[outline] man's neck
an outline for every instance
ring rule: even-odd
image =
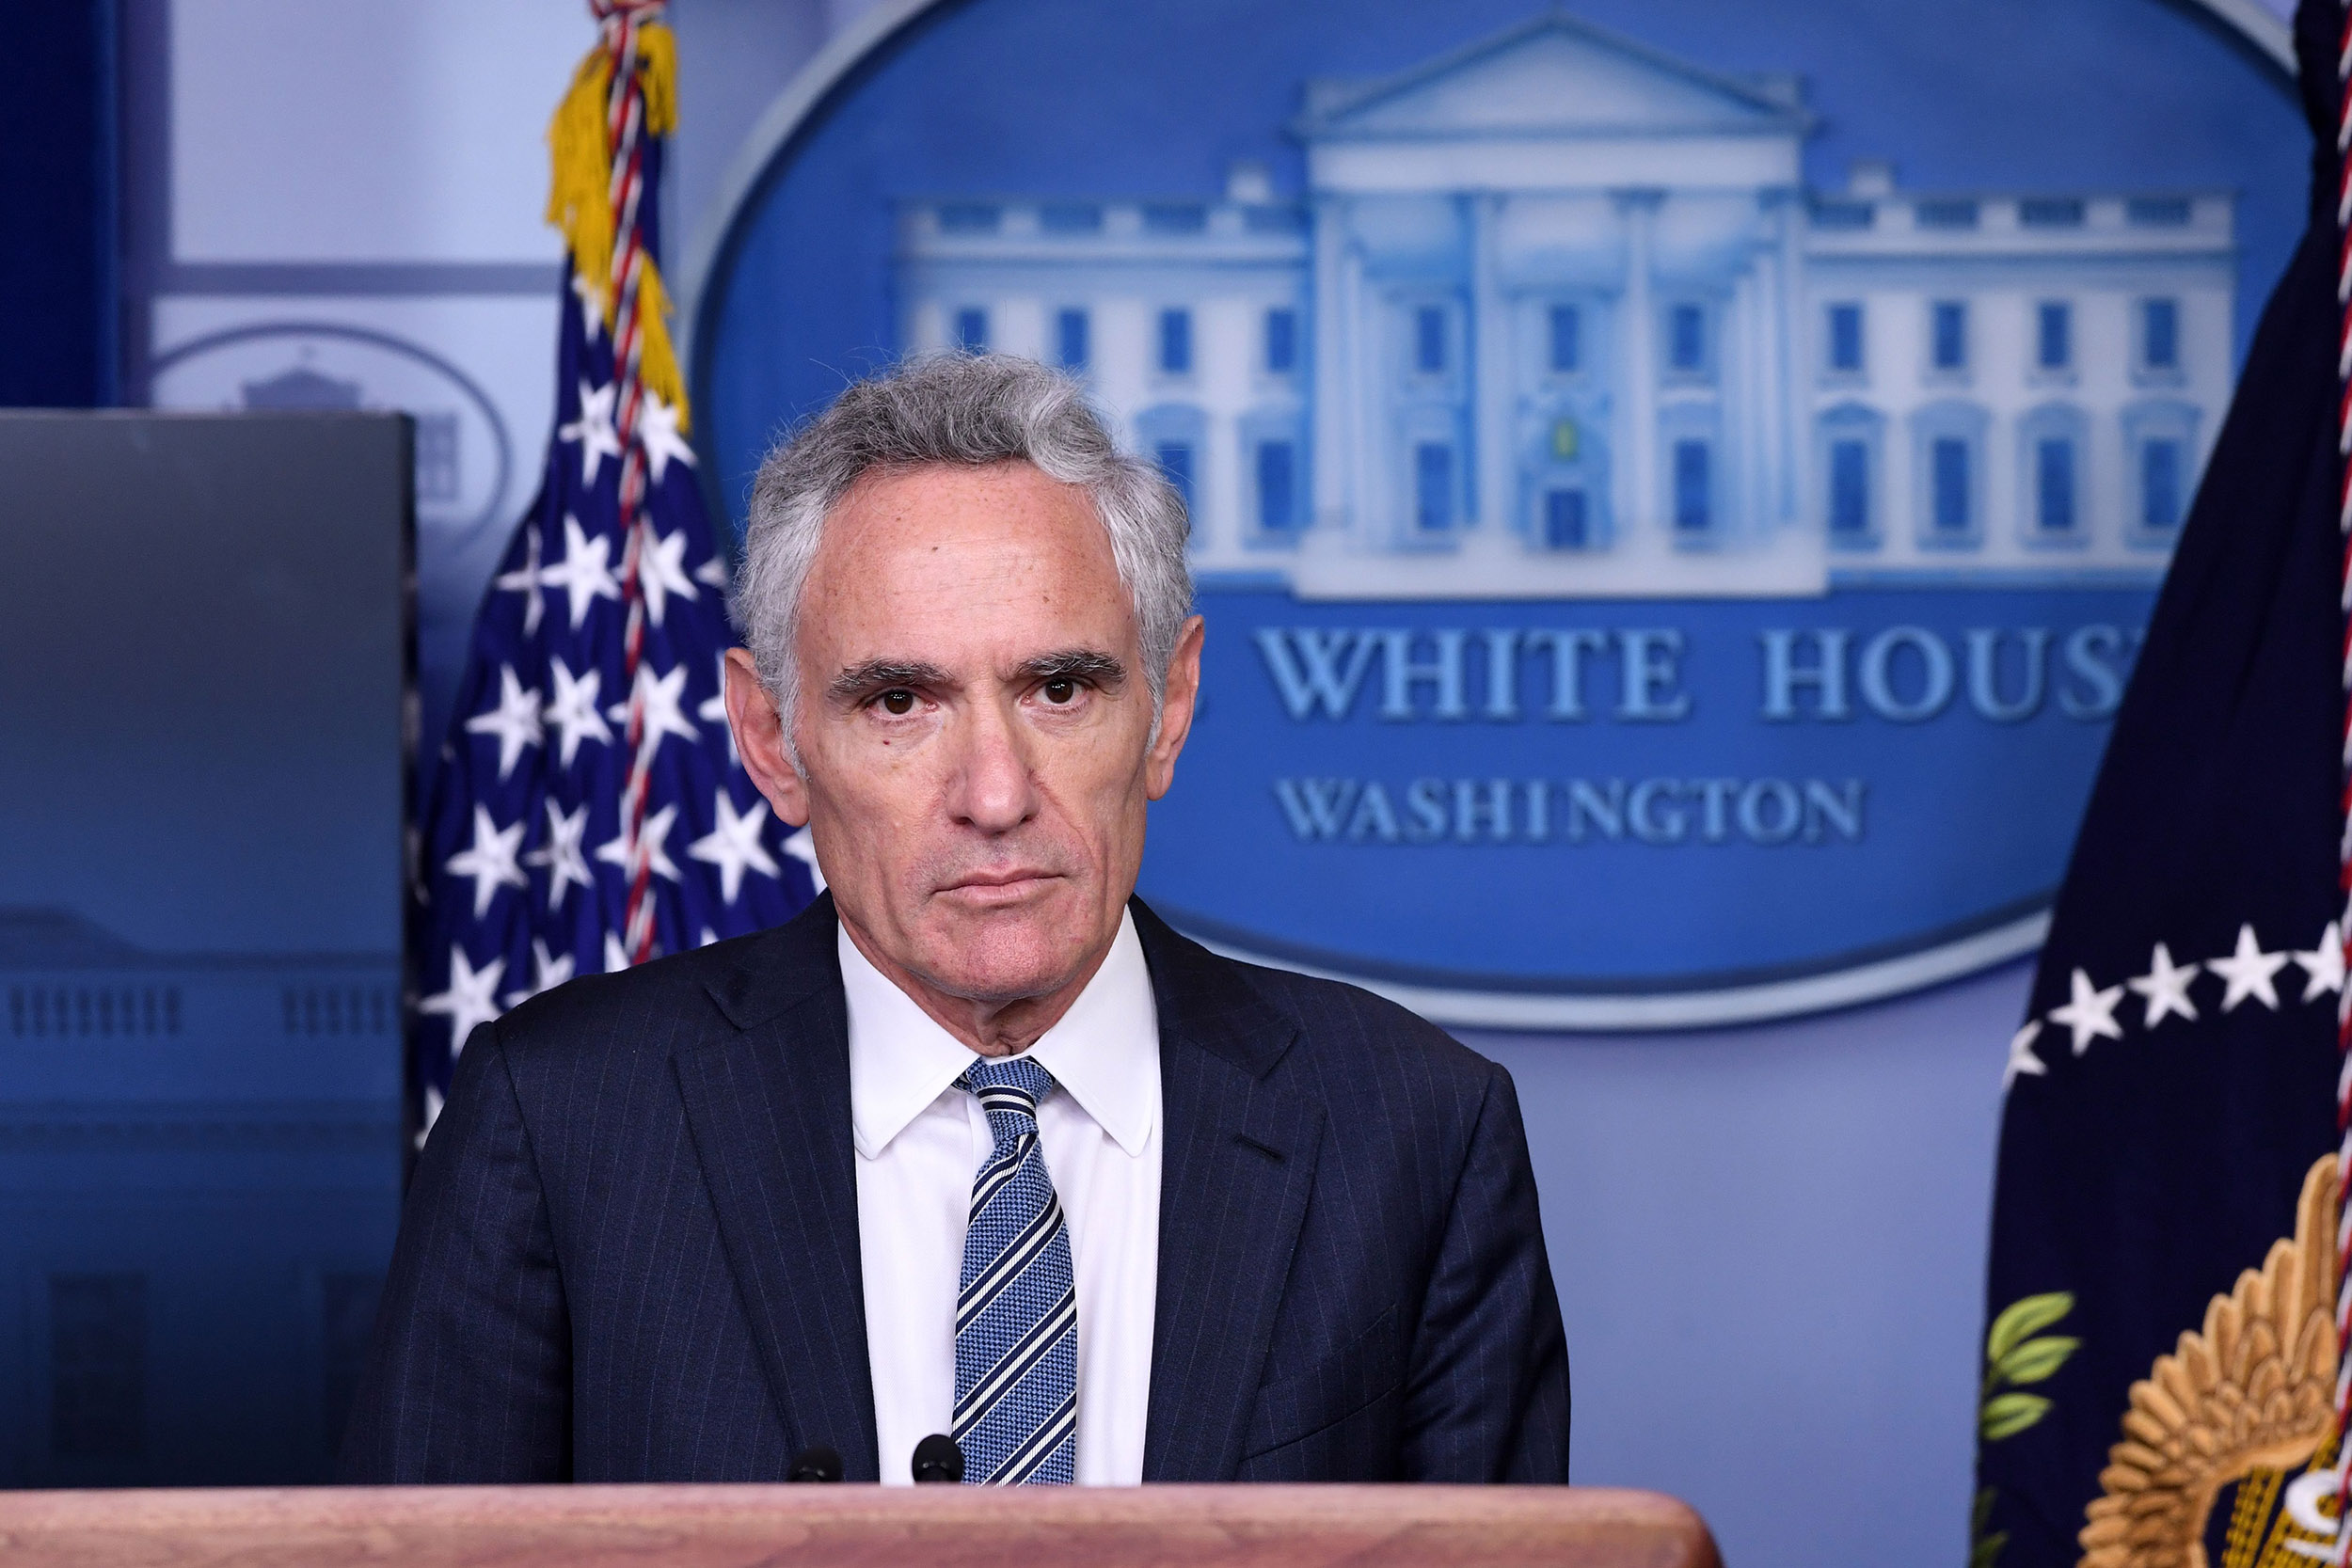
[[[1015,1056],[1032,1045],[1065,1016],[1099,971],[1117,938],[1118,930],[1089,954],[1073,974],[1051,990],[1035,995],[1008,998],[972,998],[941,988],[892,959],[845,914],[839,914],[841,927],[870,964],[953,1037],[982,1057]]]

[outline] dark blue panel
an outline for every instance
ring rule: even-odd
[[[11,477],[11,566],[27,588],[0,627],[0,668],[8,671],[0,744],[0,1320],[21,1327],[0,1338],[0,1486],[323,1481],[397,1217],[401,1160],[402,887],[411,452],[406,420],[383,415],[0,415],[0,465]]]
[[[0,148],[7,149],[8,215],[0,226],[0,325],[8,346],[0,356],[0,406],[100,406],[116,401],[116,249],[117,182],[115,9],[112,0],[56,0],[9,8],[8,47],[0,52]]]

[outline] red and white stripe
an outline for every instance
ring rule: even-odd
[[[613,243],[611,275],[614,298],[613,344],[617,394],[614,428],[623,452],[619,482],[619,514],[626,539],[621,582],[626,609],[623,682],[628,693],[627,734],[632,760],[619,805],[630,859],[623,945],[631,964],[653,957],[654,919],[651,858],[643,834],[651,765],[660,736],[646,737],[640,673],[646,611],[638,569],[652,527],[645,512],[645,459],[638,430],[644,391],[639,375],[644,343],[640,292],[648,262],[638,216],[644,187],[644,99],[637,70],[639,27],[660,17],[661,0],[592,0],[612,64],[606,119]]]

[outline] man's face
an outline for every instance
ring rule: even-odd
[[[812,822],[816,852],[843,920],[870,958],[947,996],[989,1005],[1045,996],[1089,978],[1115,935],[1140,866],[1147,802],[1166,792],[1189,722],[1198,677],[1199,621],[1188,626],[1170,674],[1158,742],[1131,598],[1119,580],[1107,535],[1084,494],[1021,462],[982,468],[937,467],[866,475],[834,510],[804,589],[798,638],[800,771],[784,757],[775,712],[739,652],[729,671],[729,705],[748,767],[785,820]]]

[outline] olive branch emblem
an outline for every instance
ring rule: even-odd
[[[2037,1424],[2053,1406],[2050,1398],[2022,1390],[2020,1386],[2038,1384],[2054,1375],[2081,1345],[2077,1338],[2042,1334],[2071,1313],[2075,1299],[2071,1292],[2059,1291],[2026,1296],[1999,1312],[1988,1330],[1979,1420],[1979,1442],[1991,1444],[2014,1436]],[[1989,1486],[1979,1491],[1972,1512],[1971,1568],[1993,1568],[2007,1540],[2008,1531],[1987,1531],[1996,1491]]]

